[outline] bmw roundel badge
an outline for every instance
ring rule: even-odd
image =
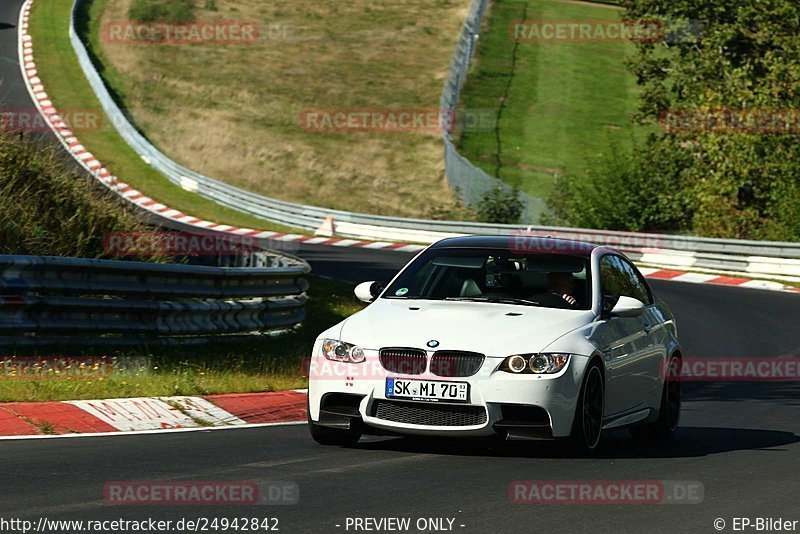
[[[439,346],[439,341],[435,340],[431,340],[427,342],[427,346],[431,348],[435,348]]]

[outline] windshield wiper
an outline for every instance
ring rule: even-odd
[[[448,297],[443,300],[450,301],[463,301],[486,302],[493,303],[516,304],[535,306],[540,306],[539,302],[524,299],[509,297],[495,297],[476,296],[472,297]]]

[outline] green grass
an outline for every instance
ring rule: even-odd
[[[517,186],[534,196],[545,198],[551,190],[554,176],[566,174],[584,177],[588,168],[606,155],[613,141],[624,147],[644,131],[631,125],[630,118],[636,108],[638,95],[634,77],[626,71],[623,61],[635,51],[629,42],[551,41],[514,43],[509,33],[509,25],[514,21],[617,21],[622,10],[614,8],[562,2],[555,0],[495,0],[480,38],[476,59],[462,95],[462,105],[466,108],[489,108],[499,110],[498,132],[465,132],[459,141],[462,154],[490,174]]]
[[[102,126],[97,129],[87,129],[76,132],[82,144],[115,175],[125,182],[158,201],[171,207],[200,218],[234,226],[283,231],[293,231],[288,228],[230,209],[176,186],[147,164],[141,158],[119,135],[102,109],[83,74],[69,41],[68,26],[73,0],[49,0],[33,4],[29,30],[33,39],[38,75],[42,80],[44,87],[57,109],[91,111],[102,115]],[[92,11],[88,14],[90,18],[96,16]]]
[[[148,349],[100,350],[87,348],[57,351],[20,350],[12,354],[6,350],[0,358],[0,402],[66,400],[144,396],[193,395],[271,391],[307,387],[302,368],[304,359],[310,356],[314,340],[319,333],[362,308],[352,293],[354,285],[310,276],[309,302],[306,306],[307,319],[302,325],[283,335],[254,337],[252,341],[221,341],[209,345],[190,347],[152,347]],[[46,370],[34,377],[21,377],[15,360],[39,356],[50,362],[48,369],[58,368],[59,372]],[[106,357],[110,365],[106,367],[65,369],[63,364],[76,356]]]

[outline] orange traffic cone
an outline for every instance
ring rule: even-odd
[[[320,236],[329,237],[333,237],[334,233],[334,222],[332,216],[328,215],[317,230],[315,231],[315,235]]]

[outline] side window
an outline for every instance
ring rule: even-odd
[[[617,259],[623,270],[627,279],[629,290],[629,292],[625,295],[638,299],[646,305],[652,304],[652,299],[651,294],[646,284],[636,269],[627,261],[618,257]]]
[[[628,280],[620,265],[617,257],[613,255],[606,255],[601,258],[600,263],[600,273],[603,309],[607,311],[613,308],[620,296],[627,296],[629,291]]]
[[[613,255],[606,255],[601,260],[601,283],[603,294],[603,305],[606,310],[613,306],[619,296],[626,296],[638,299],[646,305],[652,304],[652,297],[646,284],[634,267],[628,262],[620,257]]]

